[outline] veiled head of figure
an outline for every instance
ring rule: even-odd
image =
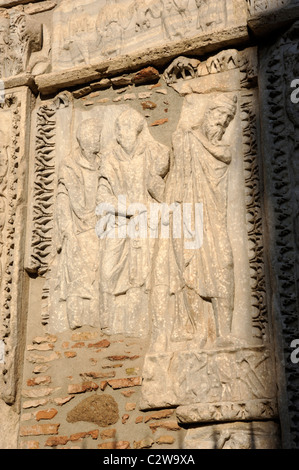
[[[232,97],[223,95],[218,99],[216,103],[209,106],[205,113],[202,128],[203,126],[203,131],[206,136],[212,143],[216,143],[220,141],[223,137],[229,124],[233,120],[236,113],[237,107],[237,96]]]
[[[128,154],[132,153],[137,143],[138,137],[144,128],[145,121],[142,115],[133,109],[129,109],[121,113],[116,120],[115,125],[115,132],[117,141]]]
[[[94,160],[100,152],[101,143],[101,139],[102,125],[97,120],[93,119],[89,119],[82,122],[79,126],[77,130],[77,140],[84,156],[89,160]]]

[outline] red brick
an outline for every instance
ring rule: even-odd
[[[108,382],[106,379],[105,381],[101,381],[100,384],[100,388],[103,392],[105,390],[108,384]]]
[[[99,372],[89,371],[91,372],[80,373],[80,376],[83,378],[91,378],[96,379],[100,378],[102,379],[111,378],[115,377],[116,374],[115,371],[111,371],[106,373],[104,372]]]
[[[142,384],[142,378],[140,377],[129,377],[131,378],[112,379],[108,381],[108,383],[113,389],[128,388],[126,387],[137,386],[141,386]]]
[[[27,386],[36,386],[42,384],[47,384],[51,383],[51,377],[49,376],[40,376],[30,379],[27,380]]]
[[[114,438],[116,434],[116,429],[114,428],[110,428],[112,429],[108,429],[101,432],[100,435],[101,439],[109,439]]]
[[[131,395],[135,393],[135,390],[131,390],[133,389],[129,390],[125,390],[121,391],[121,394],[126,397],[130,397]]]
[[[148,83],[159,80],[160,76],[158,70],[151,66],[150,66],[141,70],[134,74],[132,81],[133,83],[138,85]]]
[[[155,412],[150,414],[151,415],[146,416],[144,421],[145,423],[151,420],[155,420],[168,418],[173,414],[174,410],[160,410]]]
[[[68,358],[73,358],[77,356],[77,353],[74,351],[65,351],[64,354],[65,357]]]
[[[153,433],[156,432],[157,428],[161,428],[166,429],[172,431],[177,431],[182,430],[176,421],[164,421],[166,422],[156,423],[152,423],[149,425]]]
[[[49,342],[55,342],[57,341],[57,337],[49,334],[44,337],[35,337],[33,340],[33,344],[39,344]]]
[[[99,430],[97,429],[95,430],[94,430],[86,432],[79,432],[71,435],[70,437],[70,441],[77,441],[89,436],[93,438],[91,439],[97,439],[99,434]]]
[[[135,423],[138,424],[143,422],[143,416],[139,416],[135,419]]]
[[[74,396],[73,394],[72,396],[68,396],[63,398],[54,398],[53,400],[57,405],[61,406],[68,402],[75,397]]]
[[[68,393],[72,394],[83,393],[87,391],[91,391],[96,390],[99,388],[99,385],[94,382],[90,381],[88,382],[84,382],[80,384],[72,384],[68,386]]]
[[[20,449],[28,449],[30,450],[35,449],[39,449],[39,443],[40,442],[31,440],[29,441],[24,441],[20,443]]]
[[[155,103],[149,100],[145,101],[141,102],[141,103],[143,110],[150,109],[154,109],[158,106]]]
[[[85,342],[84,342],[80,341],[82,342],[77,342],[71,347],[74,348],[81,348],[85,346]]]
[[[165,119],[161,119],[154,121],[151,125],[151,127],[162,125],[168,122],[168,118],[163,118]]]
[[[89,431],[87,434],[91,436],[94,440],[98,438],[99,432],[99,430],[97,429],[95,430]]]
[[[163,435],[164,436],[160,436],[156,441],[157,444],[162,445],[166,444],[170,445],[174,443],[175,442],[175,438],[173,436]]]
[[[113,441],[111,442],[103,443],[98,445],[98,448],[101,449],[130,449],[130,443],[127,441],[116,441],[118,442]]]
[[[115,355],[111,356],[108,356],[107,359],[111,361],[117,361],[130,360],[134,360],[139,358],[141,356],[135,355],[136,356],[120,355]]]
[[[74,332],[71,337],[72,341],[83,341],[92,340],[98,337],[98,333],[94,331],[95,332],[82,332],[78,331],[80,332]]]
[[[40,424],[29,426],[22,426],[20,430],[20,436],[32,436],[45,435],[49,435],[58,434],[58,429],[60,425],[61,424],[51,424],[48,423],[44,424]]]
[[[129,417],[129,415],[128,414],[124,414],[122,417],[122,424],[124,424],[128,421]]]
[[[57,412],[57,410],[53,408],[52,409],[42,410],[37,412],[35,417],[37,421],[42,420],[42,419],[47,420],[51,419],[56,416]]]
[[[90,343],[88,344],[88,348],[107,348],[109,347],[111,343],[106,339],[104,339],[100,341],[95,343]]]
[[[72,434],[70,437],[70,441],[76,441],[81,440],[86,437],[86,432],[77,432],[79,433]]]
[[[55,447],[59,445],[66,445],[69,440],[70,439],[66,436],[54,436],[56,437],[52,437],[48,438],[44,446]]]

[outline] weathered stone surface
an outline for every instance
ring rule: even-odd
[[[67,421],[70,422],[84,421],[91,422],[95,423],[102,427],[106,427],[114,424],[118,421],[119,417],[118,406],[116,402],[112,396],[107,394],[101,395],[95,395],[87,398],[82,401],[74,408],[67,414]]]
[[[197,428],[188,430],[183,446],[184,449],[275,449],[279,448],[279,441],[277,433],[277,424],[270,421],[271,422],[254,423],[256,422],[246,423],[232,423],[228,425],[207,426],[203,428]]]
[[[256,2],[254,2],[250,10],[251,15],[248,20],[248,25],[251,31],[258,37],[263,37],[272,33],[280,28],[285,28],[289,25],[290,26],[295,20],[299,19],[298,6],[298,0],[289,1],[279,0],[270,3],[268,6],[266,2],[258,8],[254,8]]]
[[[0,399],[0,424],[1,428],[0,439],[0,449],[16,449],[17,447],[18,432],[19,420],[18,414],[14,412],[12,408],[5,403]]]

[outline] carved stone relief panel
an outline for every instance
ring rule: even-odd
[[[13,76],[26,72],[35,73],[44,73],[49,66],[49,54],[51,46],[50,41],[50,34],[48,28],[32,15],[27,7],[20,6],[12,9],[4,10],[0,11],[0,78],[4,79]]]
[[[212,56],[203,62],[196,58],[180,57],[166,67],[163,73],[145,70],[139,75],[152,77],[153,83],[138,85],[131,75],[106,79],[38,103],[34,113],[35,141],[33,146],[29,185],[32,189],[27,242],[26,269],[40,277],[43,283],[41,319],[48,333],[57,333],[87,325],[101,329],[103,333],[145,338],[150,344],[144,361],[141,409],[176,407],[179,421],[185,426],[200,423],[272,420],[277,418],[277,409],[271,322],[267,303],[257,116],[257,56],[255,47],[241,51],[231,49]],[[247,442],[248,430],[242,428],[240,439]]]
[[[64,0],[56,9],[53,16],[53,45],[52,64],[53,72],[75,66],[92,64],[118,56],[158,46],[192,37],[246,24],[246,7],[245,3],[232,0],[222,0],[215,3],[204,0],[144,0],[140,1],[126,0],[101,0],[96,2],[89,0]]]
[[[256,68],[253,50],[240,54],[234,50],[221,53],[200,64],[179,58],[166,69],[166,80],[184,98],[181,116],[172,141],[173,164],[166,183],[166,202],[173,205],[173,215],[177,207],[184,208],[191,201],[193,208],[192,221],[196,225],[185,227],[183,238],[170,240],[159,240],[154,260],[151,306],[153,324],[151,345],[145,360],[143,375],[143,409],[180,405],[177,412],[182,412],[184,422],[229,421],[253,419],[264,414],[268,419],[277,417],[276,394],[273,371],[274,363],[271,348],[271,329],[267,307],[260,188],[260,177],[256,111],[257,93],[255,86]],[[202,225],[203,229],[198,232],[193,228]]]
[[[166,115],[166,90],[150,91],[142,86],[137,88],[138,95],[133,93],[121,94],[112,88],[113,99],[104,98],[88,108],[83,106],[84,100],[72,100],[71,94],[63,94],[51,101],[41,104],[34,113],[35,143],[32,149],[30,180],[32,206],[29,211],[26,269],[46,279],[43,292],[42,322],[53,332],[88,325],[101,327],[107,334],[124,333],[130,336],[145,336],[150,329],[148,304],[150,285],[151,261],[156,239],[134,236],[139,224],[138,217],[133,216],[141,205],[148,211],[153,201],[160,202],[164,191],[164,178],[168,171],[170,156],[169,147],[153,137],[146,120],[147,111],[157,105],[145,99],[155,93]],[[127,222],[130,236],[112,237],[112,233]],[[115,214],[109,214],[109,206],[117,209]],[[106,99],[114,104],[104,106]],[[153,229],[146,224],[146,232]]]
[[[1,254],[0,277],[0,300],[1,304],[0,337],[0,372],[1,398],[8,403],[14,403],[16,392],[16,383],[18,379],[18,359],[20,358],[22,343],[19,335],[23,332],[25,318],[23,313],[26,308],[26,296],[23,292],[25,285],[23,266],[25,235],[24,222],[26,218],[26,176],[28,136],[30,118],[28,113],[30,104],[30,92],[26,89],[19,88],[5,93],[4,102],[0,104],[0,133],[1,137],[0,152],[1,159],[0,174],[0,250]]]

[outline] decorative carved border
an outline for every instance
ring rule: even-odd
[[[62,107],[68,106],[68,99],[67,94],[60,94],[53,100],[39,107],[36,113],[36,125],[35,150],[33,185],[32,207],[31,220],[32,227],[30,245],[25,267],[28,272],[43,276],[47,273],[52,251],[52,244],[54,224],[53,219],[54,215],[55,193],[56,151],[56,113]]]
[[[24,136],[27,125],[24,121],[24,108],[27,104],[27,100],[23,99],[28,90],[26,89],[20,97],[17,91],[6,94],[4,103],[0,105],[0,110],[10,110],[12,115],[10,148],[4,193],[3,194],[6,200],[6,210],[3,219],[2,239],[3,247],[1,256],[2,268],[0,291],[0,300],[1,310],[0,319],[1,332],[0,336],[3,356],[0,366],[0,384],[1,398],[11,405],[16,399],[18,376],[18,362],[22,341],[18,336],[22,330],[24,313],[22,308],[24,304],[25,293],[23,291],[23,262],[22,255],[24,248],[24,239],[25,235],[23,219],[26,215],[25,196],[25,184],[26,180],[25,171],[26,147]]]
[[[243,134],[244,167],[245,179],[245,187],[249,249],[249,263],[250,267],[253,317],[252,316],[253,337],[261,339],[265,342],[269,340],[267,329],[268,319],[266,291],[265,270],[263,229],[261,206],[260,175],[260,170],[258,162],[257,133],[257,122],[254,101],[257,95],[250,91],[243,91],[241,99],[241,110]]]
[[[32,219],[33,225],[31,247],[30,261],[26,268],[29,272],[35,272],[40,275],[43,275],[47,269],[47,263],[51,250],[51,238],[53,227],[54,182],[55,172],[55,142],[56,120],[56,111],[54,102],[42,106],[37,110],[36,125],[35,152],[35,166],[34,170],[35,176],[33,186],[33,204]]]
[[[287,88],[284,52],[290,47],[297,49],[299,37],[297,23],[295,28],[281,38],[269,48],[262,51],[261,56],[262,65],[260,75],[261,95],[262,133],[264,145],[264,160],[265,198],[267,210],[268,238],[268,252],[271,265],[272,297],[272,312],[275,334],[277,361],[277,368],[283,440],[286,447],[299,448],[298,424],[299,418],[298,395],[299,371],[298,365],[292,363],[290,357],[292,340],[299,338],[298,315],[298,281],[296,274],[296,268],[299,254],[296,245],[295,221],[298,216],[296,212],[295,189],[293,178],[292,160],[297,157],[290,142],[296,142],[296,129],[292,127],[287,114]]]

